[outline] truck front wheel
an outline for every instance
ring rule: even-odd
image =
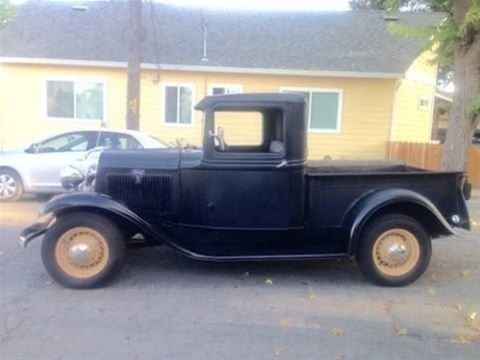
[[[72,213],[58,218],[52,227],[46,233],[42,243],[42,257],[43,263],[49,275],[61,285],[70,288],[94,288],[105,284],[117,274],[122,266],[125,252],[125,242],[122,233],[112,221],[100,215],[85,213]]]
[[[376,283],[383,286],[404,286],[413,282],[421,276],[427,268],[430,261],[432,251],[430,236],[422,225],[413,218],[399,214],[392,214],[383,216],[370,222],[362,233],[357,253],[357,260],[362,271],[366,276]]]

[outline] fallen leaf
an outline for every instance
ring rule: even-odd
[[[288,320],[284,319],[285,320],[281,320],[280,323],[281,327],[285,328],[290,326],[290,324]]]
[[[471,312],[469,315],[469,319],[471,320],[475,320],[477,315],[477,313],[475,312]]]
[[[467,338],[467,337],[461,335],[457,335],[456,337],[451,340],[452,343],[463,344],[469,343],[470,342]]]
[[[457,304],[456,307],[459,311],[462,311],[463,310],[463,306],[461,304]]]
[[[334,327],[335,328],[331,328],[331,333],[336,336],[342,336],[344,335],[344,331],[342,329]]]
[[[435,292],[436,292],[434,288],[430,287],[427,289],[427,293],[430,294],[435,294]]]
[[[397,326],[396,325],[395,330],[398,336],[403,336],[407,335],[407,329],[402,327]]]
[[[270,279],[266,279],[265,283],[269,285],[273,285],[273,281]]]
[[[470,270],[465,270],[461,272],[461,276],[463,277],[467,277],[470,273]]]

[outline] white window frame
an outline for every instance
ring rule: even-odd
[[[194,127],[195,117],[195,110],[194,108],[196,100],[195,84],[191,83],[172,82],[162,83],[162,102],[163,112],[162,110],[163,125],[169,127],[176,127],[189,128]],[[186,87],[190,89],[192,94],[191,115],[191,119],[190,123],[178,123],[180,122],[172,123],[166,121],[166,87],[170,86],[181,87]],[[177,106],[177,118],[179,115],[179,111],[180,101],[178,101]]]
[[[62,77],[46,77],[43,82],[43,94],[42,98],[43,106],[43,112],[46,119],[55,121],[82,122],[90,122],[107,123],[107,90],[106,81],[103,79],[94,78]],[[77,108],[76,99],[76,89],[75,82],[81,82],[98,83],[102,84],[103,92],[103,100],[102,98],[103,109],[102,107],[103,118],[91,119],[80,118],[76,117],[76,106]],[[48,81],[54,81],[73,82],[74,95],[73,104],[73,109],[74,117],[56,117],[48,115]]]
[[[429,111],[431,107],[431,102],[429,97],[427,96],[419,96],[417,102],[417,106],[418,110],[423,111]],[[422,100],[424,100],[428,103],[427,104],[426,106],[422,105],[421,104]]]
[[[242,93],[244,92],[244,88],[242,84],[238,84],[218,83],[210,83],[208,87],[208,93],[209,95],[213,95],[213,88],[233,88],[239,91],[235,92],[237,93]]]
[[[280,92],[291,91],[308,92],[310,93],[309,106],[307,117],[308,127],[308,132],[315,133],[324,133],[337,134],[341,133],[342,118],[343,106],[343,89],[337,88],[322,88],[300,87],[292,87],[286,86],[284,87],[280,87]],[[312,92],[337,93],[338,95],[337,124],[336,129],[317,129],[311,128],[311,110],[312,106],[311,95]]]

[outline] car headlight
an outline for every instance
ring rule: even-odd
[[[94,177],[96,176],[97,170],[97,165],[98,164],[94,163],[90,165],[87,170],[87,178]]]
[[[73,166],[70,165],[61,170],[61,183],[63,188],[67,190],[72,190],[77,189],[79,185],[83,182],[85,178],[81,170]]]

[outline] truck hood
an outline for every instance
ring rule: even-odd
[[[143,213],[156,214],[175,214],[178,208],[178,202],[180,171],[180,167],[193,167],[201,161],[201,151],[173,149],[146,149],[133,151],[105,151],[100,156],[95,183],[95,191],[106,195],[125,205],[132,210],[141,209]]]
[[[129,151],[104,151],[100,156],[98,170],[107,168],[114,169],[142,169],[146,170],[150,169],[161,170],[176,170],[182,167],[192,167],[200,162],[202,152],[199,150],[183,150],[167,148],[165,149],[148,149]]]

